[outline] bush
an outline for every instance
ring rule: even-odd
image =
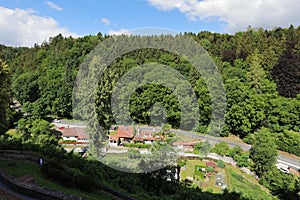
[[[43,165],[42,168],[42,172],[46,177],[67,187],[77,188],[81,190],[90,192],[94,191],[98,187],[97,183],[94,179],[89,176],[83,174],[80,170],[72,168],[66,167],[53,161],[49,161],[48,163]]]
[[[229,156],[233,158],[234,158],[235,155],[241,155],[243,151],[241,147],[239,146],[234,146],[231,150],[230,148]]]
[[[217,144],[212,148],[211,152],[216,153],[220,155],[227,155],[225,156],[229,155],[230,149],[230,147],[229,147],[228,143],[225,142],[221,142]]]
[[[242,141],[248,144],[253,144],[255,140],[255,135],[253,134],[249,134],[243,138]]]
[[[185,166],[187,163],[187,159],[186,158],[184,159],[180,159],[178,162],[178,166],[181,167]]]
[[[199,179],[204,179],[204,172],[201,171],[202,168],[206,168],[203,166],[195,165],[194,174],[194,176],[198,176],[201,178]]]
[[[194,153],[199,154],[207,155],[209,152],[211,148],[211,144],[207,141],[203,141],[205,142],[201,142],[194,145]]]
[[[244,152],[240,155],[236,154],[234,157],[235,162],[236,161],[238,166],[241,167],[248,167],[250,164],[249,154],[248,152]]]
[[[206,169],[207,172],[214,172],[214,168],[210,166],[209,165]]]
[[[283,133],[276,134],[276,144],[277,144],[279,149],[283,151],[285,151],[289,153],[296,154],[294,155],[300,156],[300,147],[299,149],[300,140],[299,133],[294,131],[292,131],[284,130]]]
[[[218,160],[217,165],[219,168],[225,168],[225,165],[223,161],[222,160]]]
[[[129,143],[124,143],[124,145],[123,143],[124,147],[135,148],[148,148],[152,146],[149,144],[137,143],[133,144]]]

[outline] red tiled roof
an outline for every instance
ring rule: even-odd
[[[110,136],[110,140],[114,140],[116,141],[120,139],[118,138],[133,138],[133,126],[118,126],[117,133],[114,135]]]
[[[145,130],[141,129],[139,130],[137,130],[137,132],[134,138],[132,139],[135,141],[152,141],[156,140],[155,136],[153,132],[154,131],[149,130]]]
[[[119,126],[118,129],[117,134],[119,137],[128,138],[132,138],[133,136],[133,126]]]
[[[81,128],[71,127],[73,128],[64,128],[62,136],[65,137],[77,137],[79,139],[88,139],[88,135],[85,133],[85,129]]]
[[[212,166],[210,167],[216,168],[217,167],[216,163],[212,162],[207,162],[206,165],[206,167]]]

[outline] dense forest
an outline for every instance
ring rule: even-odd
[[[276,28],[269,30],[248,28],[246,32],[239,32],[233,35],[207,32],[193,33],[184,33],[202,46],[209,54],[214,61],[222,77],[226,92],[227,109],[225,115],[225,125],[216,129],[210,126],[210,121],[212,117],[211,92],[221,95],[216,91],[209,91],[204,77],[197,73],[191,63],[180,55],[160,49],[140,49],[123,55],[110,64],[108,69],[99,81],[97,86],[96,109],[98,120],[103,127],[107,128],[115,122],[110,106],[113,90],[118,80],[128,71],[154,62],[168,66],[177,71],[189,82],[196,96],[200,115],[196,118],[190,118],[198,122],[198,126],[192,128],[201,133],[205,133],[209,130],[217,132],[223,136],[232,134],[238,136],[255,147],[250,152],[251,159],[257,163],[256,172],[261,176],[260,183],[268,187],[272,193],[284,199],[285,195],[296,199],[299,187],[299,181],[286,174],[281,174],[278,170],[271,168],[276,157],[276,148],[300,156],[299,143],[300,115],[300,28],[290,28]],[[223,196],[215,196],[197,189],[187,188],[185,184],[167,183],[159,179],[159,172],[133,175],[113,170],[98,162],[83,160],[66,153],[58,146],[56,137],[48,137],[51,131],[49,122],[43,120],[50,116],[61,118],[73,118],[72,96],[75,80],[80,66],[94,49],[106,39],[112,37],[100,34],[80,38],[64,37],[60,34],[40,45],[35,44],[33,48],[0,46],[0,134],[4,134],[8,129],[17,125],[25,138],[15,141],[7,136],[3,136],[0,147],[27,150],[35,149],[49,156],[63,159],[68,166],[82,170],[87,174],[94,175],[100,180],[115,180],[108,184],[132,194],[138,194],[145,198],[158,199],[162,198],[181,199],[186,196],[192,199],[248,199],[247,197],[225,191]],[[129,105],[130,116],[136,123],[158,125],[161,121],[151,121],[164,115],[167,123],[171,124],[173,128],[178,128],[182,117],[180,102],[168,87],[163,87],[159,84],[146,84],[134,91],[130,98]],[[272,163],[266,163],[262,166],[257,160],[266,157],[267,152],[274,153]],[[22,105],[22,113],[10,108],[13,103],[13,99],[18,100]],[[171,79],[169,84],[184,90],[183,84],[175,85]],[[148,72],[148,77],[161,77],[155,72]],[[122,98],[129,94],[125,89],[119,91]],[[189,97],[184,100],[187,104],[192,101]],[[262,142],[269,149],[259,147]],[[60,177],[71,175],[66,172]],[[167,112],[161,113],[161,106]],[[126,38],[131,36],[121,36]],[[59,168],[63,166],[54,166]]]
[[[286,151],[299,155],[299,138],[297,134],[300,128],[300,95],[300,27],[296,28],[291,26],[287,28],[276,28],[272,30],[254,29],[250,27],[246,32],[239,32],[233,35],[205,32],[184,34],[191,37],[203,47],[214,60],[222,76],[226,90],[227,108],[225,119],[225,125],[219,133],[224,136],[231,134],[238,135],[250,144],[254,139],[254,133],[264,127],[268,128],[270,133],[277,138],[279,148]],[[109,37],[100,34],[78,38],[64,38],[61,34],[49,39],[50,41],[30,48],[1,46],[0,51],[3,79],[9,85],[4,75],[10,72],[11,84],[10,95],[22,103],[24,112],[40,118],[50,115],[66,118],[72,118],[72,95],[74,83],[79,67],[89,53],[104,40]],[[98,85],[98,98],[96,99],[99,121],[106,121],[100,125],[107,126],[114,123],[110,107],[112,91],[118,79],[127,71],[142,64],[154,62],[169,66],[180,72],[191,84],[196,95],[199,106],[199,125],[195,130],[204,133],[209,129],[211,113],[211,97],[203,77],[195,72],[193,65],[179,55],[157,49],[141,49],[126,54],[114,61],[103,76]],[[152,106],[159,104],[166,110],[166,121],[171,124],[174,128],[178,128],[181,117],[181,109],[177,98],[169,89],[158,84],[148,84],[136,90],[131,97],[129,106],[131,118],[137,123],[150,124],[149,109],[152,109],[151,115],[157,116],[161,115],[160,110]],[[1,114],[1,118],[13,119],[11,112],[7,111],[6,117]],[[13,122],[3,123],[2,131],[6,128],[9,123],[12,127]],[[3,83],[2,88],[6,90],[9,88]],[[1,92],[4,100],[6,92]],[[295,145],[291,145],[290,141],[294,141]],[[7,104],[7,100],[0,103]]]

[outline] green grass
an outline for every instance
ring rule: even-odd
[[[217,168],[218,172],[224,174],[225,176],[227,188],[229,191],[234,192],[240,193],[242,197],[245,197],[250,199],[265,200],[277,199],[271,195],[268,190],[259,184],[255,178],[242,172],[239,168],[226,164],[225,169]],[[216,173],[212,173],[211,177],[206,181],[203,179],[199,179],[199,181],[194,182],[194,186],[199,184],[204,191],[208,191],[214,193],[222,193],[221,187],[216,186],[215,183],[216,177]],[[189,177],[193,178],[194,174],[195,166],[198,165],[205,168],[205,162],[198,160],[188,160],[186,166],[182,168],[180,177],[182,181]],[[198,176],[194,177],[197,178]]]
[[[185,167],[183,169],[182,167],[180,178],[181,176],[181,180],[185,180],[187,177],[191,177],[192,178],[194,174],[195,166],[196,165],[205,166],[205,162],[198,160],[188,160]]]
[[[219,187],[215,185],[216,175],[216,173],[211,173],[211,177],[206,181],[206,178],[204,178],[204,174],[202,172],[198,172],[202,174],[201,176],[197,175],[194,176],[196,166],[199,166],[201,171],[201,168],[206,168],[206,163],[200,160],[188,160],[186,165],[185,168],[182,168],[180,178],[181,176],[181,181],[185,180],[188,177],[195,178],[196,180],[196,182],[192,185],[195,186],[200,186],[204,191],[208,191],[212,193],[221,193],[222,191],[223,190]],[[219,170],[221,173],[223,169],[219,169]]]
[[[34,177],[36,181],[37,185],[43,186],[47,188],[54,189],[54,190],[63,192],[92,200],[97,200],[101,199],[105,200],[114,199],[113,197],[103,192],[87,193],[80,191],[77,189],[69,188],[65,187],[46,179],[43,175],[41,171],[39,166],[36,164],[24,161],[10,160],[0,160],[0,168],[5,170],[8,173],[13,176],[17,178],[26,175],[30,175]]]
[[[266,200],[277,199],[269,193],[267,189],[260,185],[259,184],[256,179],[244,173],[237,168],[226,164],[227,175],[229,179],[229,188],[228,186],[229,191],[232,191],[237,192],[242,194],[242,197],[245,197],[250,199],[261,200]]]

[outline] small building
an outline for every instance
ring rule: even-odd
[[[221,187],[225,189],[226,187],[225,176],[223,174],[219,173],[216,175],[216,184],[215,182],[216,185]]]
[[[62,136],[64,141],[72,140],[72,141],[88,143],[88,138],[89,140],[88,133],[87,135],[84,128],[73,127],[71,128],[64,128],[62,131]]]
[[[217,166],[217,164],[213,162],[207,162],[206,165],[206,167],[213,167],[215,169]]]
[[[116,146],[120,145],[124,143],[139,143],[150,144],[154,141],[160,136],[158,136],[155,135],[155,129],[153,130],[154,129],[143,128],[131,126],[118,126],[116,134],[112,135],[109,136],[109,145],[112,146]]]
[[[138,143],[138,142],[147,144],[151,144],[152,142],[156,140],[155,134],[154,132],[150,130],[146,130],[138,128],[137,132],[134,137],[133,140],[133,142]]]
[[[109,136],[109,143],[111,146],[115,146],[119,145],[123,143],[130,143],[134,136],[134,133],[133,126],[118,126],[117,133],[113,135]]]
[[[187,142],[177,141],[179,142],[174,142],[173,145],[174,146],[178,149],[180,150],[187,151],[193,151],[194,147],[194,145],[198,142]]]

